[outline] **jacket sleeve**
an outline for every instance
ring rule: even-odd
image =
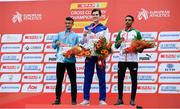
[[[59,34],[57,35],[53,38],[52,46],[55,50],[58,46],[57,44],[56,46],[56,43],[59,39]]]
[[[140,31],[137,30],[136,33],[137,31],[137,40],[142,40],[142,37]]]
[[[117,36],[115,42],[115,47],[117,50],[120,46],[118,43],[119,40],[121,40],[120,33],[121,35],[121,31],[120,31]]]
[[[79,37],[81,36],[77,35],[76,37],[75,44],[77,45],[79,42]]]
[[[111,37],[108,35],[110,35],[109,33],[109,29],[107,28],[104,33],[105,38],[108,39]],[[109,41],[110,40],[108,40],[108,41]]]

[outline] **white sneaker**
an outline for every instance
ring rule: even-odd
[[[88,105],[90,104],[89,100],[84,100],[84,101],[79,104],[81,105],[85,105],[83,106]]]
[[[99,105],[107,105],[107,103],[105,101],[101,100],[99,101]]]

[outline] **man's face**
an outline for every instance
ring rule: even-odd
[[[65,21],[66,27],[66,29],[69,30],[71,29],[73,25],[73,21],[69,20],[67,20]]]
[[[92,13],[92,17],[94,22],[95,22],[99,21],[100,17],[100,15],[98,11],[96,11]]]
[[[131,27],[133,23],[133,21],[131,17],[126,17],[125,19],[125,23],[126,27]]]

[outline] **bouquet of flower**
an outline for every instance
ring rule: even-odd
[[[155,47],[155,42],[153,41],[139,40],[134,39],[133,41],[132,39],[131,46],[125,49],[125,52],[128,53],[133,52],[137,52],[142,53],[144,49],[151,48]]]
[[[75,46],[74,47],[70,49],[66,52],[63,54],[66,58],[69,58],[74,55],[80,56],[84,56],[89,57],[91,53],[90,50],[84,48],[80,46],[77,45]]]
[[[90,49],[85,49],[87,48],[82,47],[82,51],[78,54],[77,55],[77,56],[81,56],[90,57],[91,53]]]
[[[105,67],[105,65],[104,61],[109,55],[110,54],[112,53],[112,48],[111,50],[112,43],[110,42],[109,44],[106,39],[106,38],[102,36],[103,37],[100,37],[98,41],[94,43],[94,51],[95,53],[98,57],[98,65],[102,66],[100,67]]]

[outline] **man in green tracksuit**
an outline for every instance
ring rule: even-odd
[[[127,67],[130,71],[130,73],[132,84],[132,89],[131,96],[130,105],[135,105],[135,99],[137,87],[137,80],[138,62],[138,52],[142,52],[142,50],[140,49],[138,49],[134,52],[127,52],[125,49],[128,47],[130,47],[131,41],[135,39],[137,40],[141,40],[142,39],[141,35],[139,31],[133,28],[132,29],[132,25],[134,21],[134,17],[130,15],[127,15],[125,18],[125,22],[126,26],[124,30],[122,30],[119,32],[117,37],[115,41],[115,48],[119,49],[119,53],[118,70],[118,99],[115,105],[122,105],[123,103],[123,83],[125,75],[125,74]]]

